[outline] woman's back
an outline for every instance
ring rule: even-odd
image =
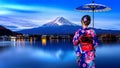
[[[95,68],[95,62],[94,64],[95,54],[95,49],[98,44],[95,31],[93,30],[95,29],[89,28],[88,29],[88,25],[89,25],[91,20],[90,17],[91,16],[86,15],[84,16],[83,17],[81,21],[82,25],[82,29],[81,27],[78,31],[77,30],[73,38],[73,43],[75,47],[76,57],[77,55],[77,61],[80,68],[93,68],[94,67]]]

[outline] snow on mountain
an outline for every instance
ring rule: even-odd
[[[19,33],[30,34],[37,34],[41,35],[44,34],[48,35],[49,33],[49,35],[52,34],[74,34],[75,31],[80,28],[80,26],[73,23],[72,23],[66,19],[62,17],[57,17],[56,19],[39,27],[30,29],[22,30],[23,31],[18,31]]]
[[[50,22],[43,25],[44,26],[61,26],[66,25],[73,26],[77,26],[77,25],[73,23],[62,17],[57,17],[56,19]]]
[[[66,35],[72,34],[76,33],[74,32],[76,31],[80,28],[82,27],[78,25],[77,25],[73,23],[72,23],[66,19],[62,17],[57,17],[56,19],[50,22],[45,24],[42,26],[36,28],[21,30],[22,31],[18,31],[18,33],[29,34],[34,34],[45,35],[43,34],[48,35],[63,35],[68,34]],[[94,28],[94,30],[95,30],[97,34],[106,34],[104,33],[109,34],[113,34],[111,33],[116,34],[120,34],[120,31],[112,30],[106,30],[98,29]]]

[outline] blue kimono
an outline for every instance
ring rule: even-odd
[[[97,40],[95,31],[91,28],[80,28],[75,34],[73,38],[73,42],[76,55],[79,68],[95,68],[95,61],[94,63],[95,57],[95,48],[96,48],[98,44],[98,40]],[[88,41],[89,39],[89,37],[92,37],[92,42],[91,40],[92,44],[89,44],[89,42],[80,42],[86,40],[86,39],[81,39],[82,35],[83,37],[84,35],[89,36],[87,39]]]

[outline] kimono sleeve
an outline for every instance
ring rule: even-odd
[[[95,31],[92,29],[91,32],[93,39],[93,43],[95,49],[98,45],[98,39]]]
[[[78,45],[79,43],[79,38],[81,34],[79,29],[75,34],[73,38],[73,43],[74,45]]]

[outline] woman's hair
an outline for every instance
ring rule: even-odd
[[[81,23],[84,23],[87,27],[89,25],[91,21],[91,17],[88,15],[84,15],[81,20]]]

